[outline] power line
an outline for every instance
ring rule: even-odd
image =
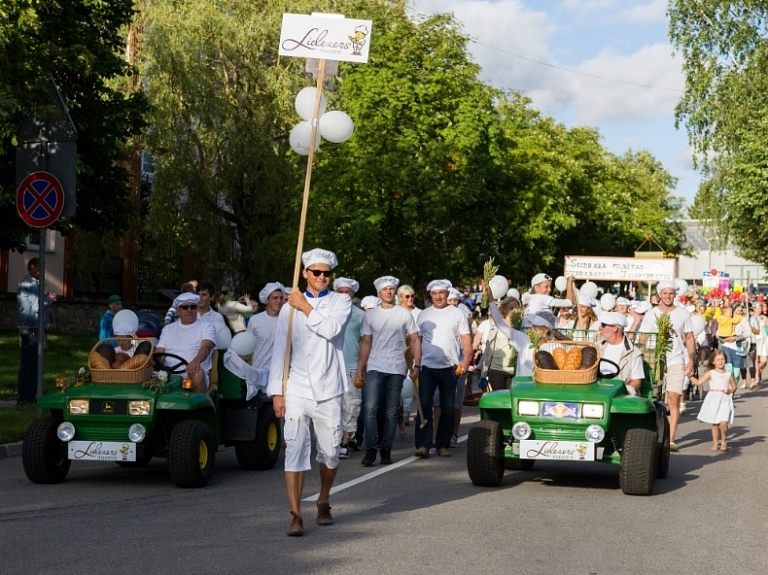
[[[653,89],[669,91],[680,93],[684,93],[684,90],[678,89],[639,83],[602,76],[579,71],[559,66],[546,62],[541,61],[518,54],[512,53],[488,44],[472,39],[471,42],[505,54],[510,56],[544,66],[582,76],[589,77],[606,81],[628,85]]]

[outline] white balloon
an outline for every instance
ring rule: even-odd
[[[401,399],[405,400],[413,398],[415,391],[413,382],[410,378],[406,377],[403,382],[401,393]]]
[[[580,293],[585,296],[591,298],[597,298],[598,294],[598,286],[594,282],[588,281],[582,285],[580,289]]]
[[[498,300],[506,296],[509,288],[509,285],[507,280],[504,276],[496,275],[489,282],[489,286],[492,296],[494,300]]]
[[[520,301],[520,295],[519,291],[515,288],[509,288],[509,289],[506,294],[507,297],[513,297],[519,301]]]
[[[563,292],[566,290],[567,286],[567,280],[564,276],[560,276],[555,279],[555,286],[558,291]]]
[[[313,119],[313,116],[317,89],[314,87],[304,87],[297,95],[295,99],[295,110],[302,119],[309,122]],[[318,113],[318,118],[321,118],[325,113],[327,102],[324,94],[321,94],[320,107]]]
[[[251,355],[255,351],[257,340],[253,334],[247,331],[243,331],[234,336],[229,347],[235,351],[238,355],[243,356]]]
[[[693,332],[695,337],[699,336],[706,328],[706,323],[703,317],[699,314],[695,314],[691,316],[691,321]]]
[[[354,128],[354,124],[352,120],[346,113],[339,111],[331,111],[321,117],[319,121],[319,130],[322,137],[331,142],[336,143],[342,143],[348,139],[352,135]]]
[[[309,146],[310,142],[312,126],[308,121],[304,121],[297,124],[292,130],[289,136],[289,143],[292,150],[298,154],[305,156],[309,154],[310,150]],[[321,139],[319,131],[316,134],[315,145],[314,149],[317,150]]]
[[[689,292],[689,287],[686,281],[682,279],[675,279],[675,283],[677,291],[677,296],[685,295]]]
[[[614,309],[616,303],[616,299],[614,295],[610,293],[604,293],[600,299],[601,308],[606,311],[610,311]]]
[[[232,335],[230,330],[225,324],[221,323],[215,323],[216,327],[217,349],[222,350],[229,348],[232,340]]]
[[[136,314],[131,310],[127,309],[123,309],[115,314],[113,321],[113,326],[118,326],[121,324],[126,324],[131,325],[132,329],[131,333],[135,333],[137,329],[139,324],[139,320]]]

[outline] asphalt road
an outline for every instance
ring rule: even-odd
[[[507,472],[500,488],[476,488],[466,474],[466,442],[453,449],[451,458],[412,459],[412,425],[406,439],[396,439],[393,467],[362,468],[361,454],[342,462],[332,503],[336,525],[322,528],[314,525],[314,503],[305,501],[305,537],[289,538],[283,534],[289,520],[280,467],[266,472],[241,472],[232,450],[217,454],[216,471],[208,487],[196,490],[176,489],[167,476],[165,462],[157,459],[144,469],[123,469],[111,463],[74,463],[66,482],[52,486],[33,485],[25,478],[20,457],[0,460],[0,574],[250,574],[254,573],[347,574],[422,574],[489,573],[611,575],[622,574],[768,574],[768,486],[765,443],[768,432],[768,386],[738,395],[729,453],[711,453],[710,427],[695,420],[698,403],[690,403],[677,439],[682,451],[673,454],[669,477],[658,481],[652,497],[624,496],[618,486],[618,467],[596,464],[538,463],[534,472]],[[305,498],[317,494],[317,473],[307,476]],[[463,434],[477,417],[477,409],[466,408]]]

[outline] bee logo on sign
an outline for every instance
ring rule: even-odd
[[[24,222],[33,227],[38,228],[48,227],[60,217],[64,207],[64,191],[61,183],[53,174],[42,171],[30,173],[22,182],[17,189],[17,211]]]

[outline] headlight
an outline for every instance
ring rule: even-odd
[[[587,427],[585,431],[585,438],[589,441],[595,443],[600,443],[605,437],[605,432],[603,428],[598,425],[594,424]]]
[[[150,400],[137,400],[135,401],[129,401],[129,415],[134,416],[145,416],[149,415],[150,411]]]
[[[518,401],[518,415],[533,416],[539,416],[539,403],[535,401],[522,401]]]
[[[141,424],[136,423],[130,426],[128,433],[128,436],[131,441],[135,443],[140,443],[144,439],[146,435],[146,431],[145,427]]]
[[[69,403],[69,413],[73,415],[85,415],[89,414],[89,400],[85,399],[72,399]]]
[[[70,422],[63,422],[58,426],[57,431],[57,436],[61,441],[68,442],[74,438],[75,434],[75,426]]]
[[[602,419],[604,416],[604,404],[584,404],[582,407],[583,418],[592,419]]]
[[[512,429],[512,433],[515,438],[519,440],[527,439],[531,434],[531,428],[529,424],[525,422],[518,422],[514,424]]]

